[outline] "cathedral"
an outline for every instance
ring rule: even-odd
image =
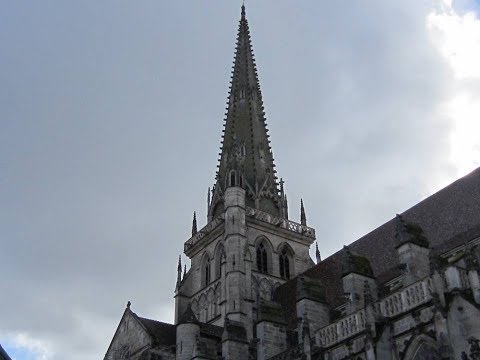
[[[174,325],[138,316],[128,303],[105,356],[105,360],[214,359],[239,360],[321,359],[412,360],[433,359],[480,360],[480,168],[460,179],[330,256],[322,260],[317,245],[315,262],[308,253],[316,238],[315,229],[309,227],[302,202],[300,222],[290,220],[283,181],[277,177],[245,11],[242,6],[218,169],[214,185],[208,195],[208,220],[205,227],[198,229],[195,215],[192,226],[192,236],[184,242],[184,252],[191,262],[189,271],[179,262],[174,296],[175,306]]]

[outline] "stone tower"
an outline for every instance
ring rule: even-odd
[[[191,308],[199,322],[221,326],[225,329],[243,327],[248,342],[255,336],[254,324],[258,319],[261,300],[270,301],[276,288],[297,274],[302,273],[313,265],[308,251],[315,238],[315,231],[306,225],[305,213],[301,224],[288,219],[287,199],[284,192],[283,181],[278,181],[266,121],[251,42],[249,27],[244,6],[242,6],[224,128],[220,158],[214,187],[208,198],[208,217],[206,226],[197,231],[195,219],[191,238],[184,243],[184,251],[191,261],[191,269],[181,278],[181,266],[175,294],[176,304],[176,323],[187,309]]]
[[[175,292],[175,324],[168,324],[138,316],[132,310],[129,301],[105,356],[105,360],[153,360],[158,359],[203,360],[214,359],[237,360],[323,359],[406,360],[480,359],[480,169],[462,178],[323,260],[316,244],[316,266],[309,257],[309,248],[315,238],[315,231],[308,226],[303,199],[300,204],[299,223],[289,220],[287,202],[282,181],[278,181],[268,134],[245,10],[242,6],[218,170],[213,190],[209,191],[207,224],[200,230],[194,211],[190,238],[184,243],[184,253],[192,261],[188,273],[179,256]]]

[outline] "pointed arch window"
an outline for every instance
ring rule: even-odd
[[[221,272],[222,258],[224,261],[225,257],[225,251],[223,245],[220,244],[217,248],[215,252],[215,275],[214,273],[215,279],[216,279],[220,278],[222,274]]]
[[[285,247],[280,254],[279,256],[280,272],[280,276],[285,279],[290,279],[290,262],[287,250]]]
[[[235,187],[236,185],[236,175],[235,171],[231,171],[230,176],[230,186]]]
[[[257,248],[256,255],[257,270],[263,273],[267,273],[268,271],[268,262],[267,251],[263,243],[260,243]]]
[[[204,264],[204,268],[203,270],[204,272],[205,286],[211,283],[211,262],[210,257],[207,257]]]

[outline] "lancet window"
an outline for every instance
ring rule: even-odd
[[[236,185],[236,173],[235,171],[231,171],[230,176],[230,186],[235,187]]]
[[[263,273],[267,273],[268,271],[268,262],[267,251],[263,243],[260,243],[257,248],[256,255],[257,270]]]
[[[205,286],[211,283],[211,262],[210,257],[205,258],[204,266],[203,271],[204,269],[204,284]]]
[[[290,262],[288,252],[286,248],[284,248],[281,252],[279,256],[280,274],[281,277],[285,279],[289,279],[290,277]]]

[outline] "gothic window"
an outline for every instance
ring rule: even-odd
[[[443,358],[440,355],[435,340],[425,335],[420,335],[412,340],[410,344],[405,351],[403,359],[408,360],[439,360]]]
[[[204,285],[207,286],[211,281],[211,262],[210,257],[207,256],[204,262],[203,270],[204,272]]]
[[[236,185],[236,174],[233,170],[230,174],[230,186],[235,187]]]
[[[267,251],[263,243],[259,243],[261,244],[257,247],[256,256],[257,270],[263,273],[267,273],[268,271]]]
[[[215,278],[217,279],[221,277],[221,267],[222,257],[224,257],[224,248],[222,244],[219,244],[215,252]]]
[[[437,360],[441,359],[436,349],[435,350],[432,346],[425,344],[421,344],[418,349],[415,353],[413,360]]]
[[[289,279],[290,277],[290,262],[286,247],[284,248],[280,254],[279,256],[280,272],[280,276],[285,279]]]

